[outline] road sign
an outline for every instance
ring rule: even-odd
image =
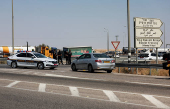
[[[111,41],[112,44],[115,49],[117,49],[118,45],[119,45],[120,41]]]
[[[161,20],[160,19],[148,18],[135,18],[135,27],[142,27],[155,28],[160,28],[162,25],[163,24]]]
[[[136,41],[136,48],[157,48],[161,47],[163,43],[161,39],[157,38],[153,39],[154,38],[147,38],[149,39],[143,38],[145,39],[141,38],[137,38]]]
[[[148,37],[146,38],[151,37],[157,37],[158,38],[162,36],[163,32],[159,29],[155,29],[141,28],[136,28],[136,35],[134,36],[139,37]]]

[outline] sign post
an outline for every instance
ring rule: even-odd
[[[116,50],[120,42],[121,41],[111,41],[112,44],[115,49],[115,64],[116,62]]]

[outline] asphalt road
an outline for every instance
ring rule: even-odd
[[[141,109],[164,108],[170,108],[170,78],[168,77],[150,76],[146,76],[126,74],[119,73],[113,72],[110,74],[103,71],[97,71],[94,73],[89,73],[85,71],[72,72],[69,65],[61,65],[57,68],[53,70],[49,69],[39,70],[35,68],[19,68],[13,69],[7,66],[0,64],[0,108],[5,109],[17,108],[18,109],[27,109],[31,108],[38,109],[52,109],[56,108],[63,109],[78,109],[80,108],[85,109],[89,108],[94,109],[102,109],[104,108],[109,109],[113,108],[114,109],[126,109],[137,108]]]

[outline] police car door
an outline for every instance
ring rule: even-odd
[[[26,56],[26,62],[27,66],[36,66],[36,62],[34,60],[34,55],[30,53],[28,53],[26,54],[27,58]]]
[[[16,55],[17,57],[17,65],[20,66],[25,66],[26,65],[25,61],[26,55],[26,53],[20,53]]]

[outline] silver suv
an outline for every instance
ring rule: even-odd
[[[105,70],[108,72],[106,73],[111,73],[114,68],[115,70],[115,61],[114,59],[109,57],[105,54],[97,53],[87,53],[82,55],[78,58],[77,58],[72,62],[71,67],[73,71],[82,70],[88,70],[90,72],[94,72],[94,70]]]

